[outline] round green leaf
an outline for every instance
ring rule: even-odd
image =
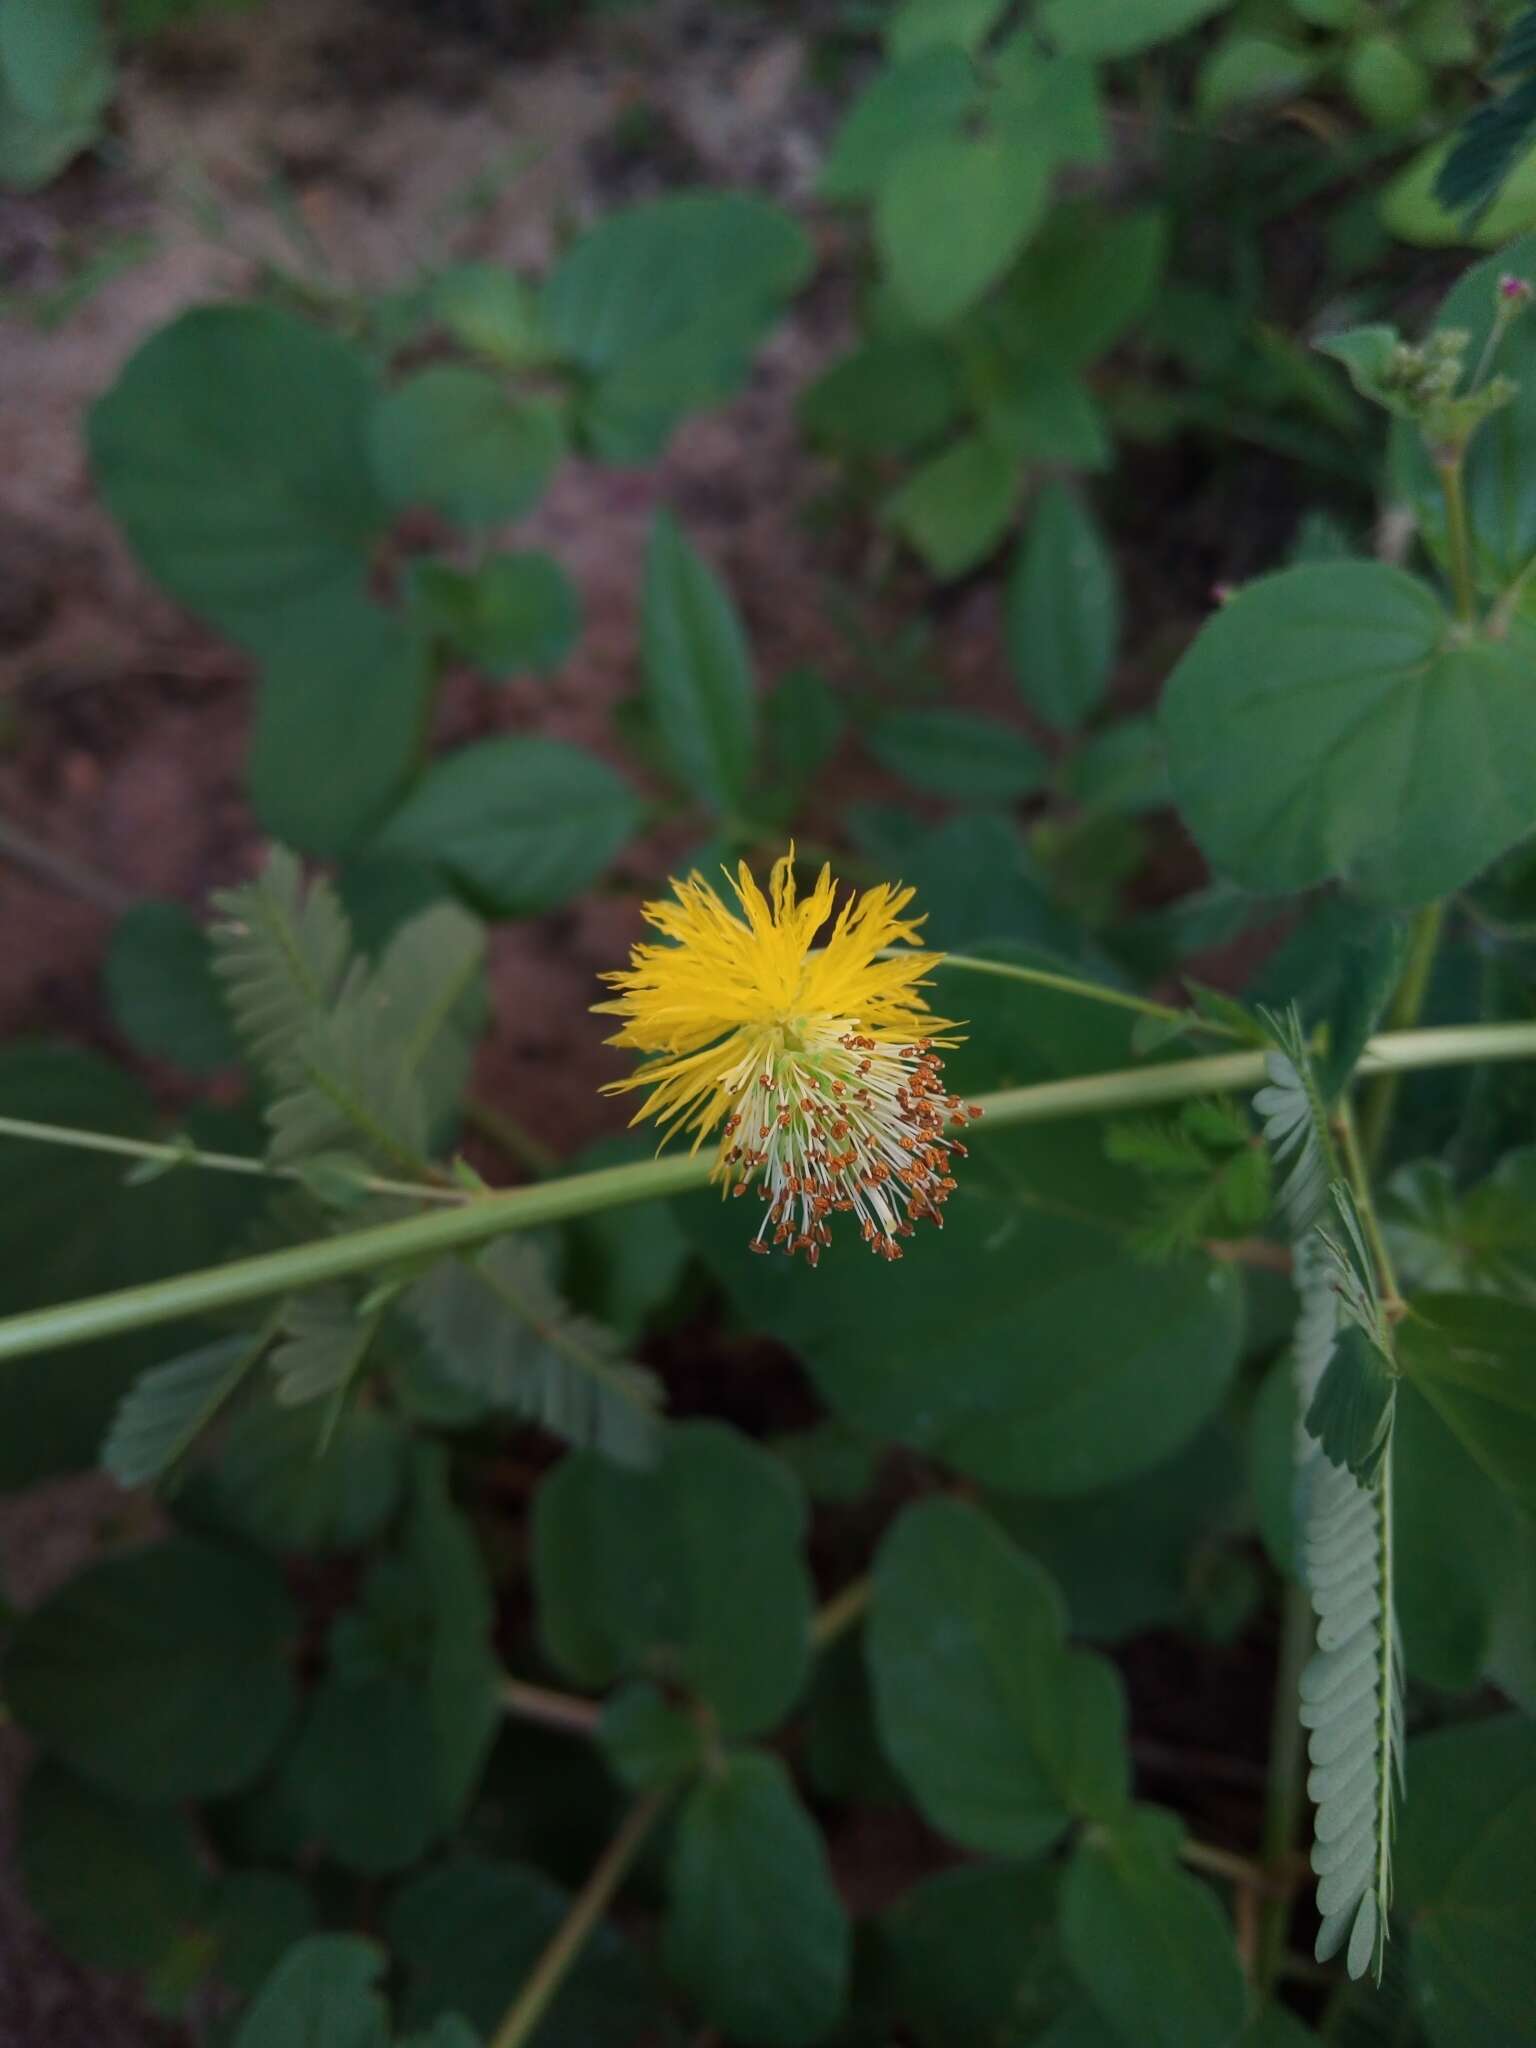
[[[938,337],[915,334],[874,338],[843,358],[805,391],[800,402],[800,421],[811,437],[856,454],[912,453],[934,439],[953,423],[961,403],[960,378],[954,354]]]
[[[571,650],[580,628],[580,607],[576,590],[563,567],[548,554],[530,553],[496,555],[470,576],[432,561],[419,570],[417,586],[433,625],[461,652],[500,680],[527,672],[544,673],[559,667]]]
[[[1366,35],[1351,48],[1344,69],[1344,85],[1360,110],[1377,127],[1388,129],[1408,127],[1421,117],[1430,99],[1432,84],[1426,70],[1396,37],[1385,33]]]
[[[958,711],[912,710],[889,712],[870,728],[868,744],[885,769],[917,787],[942,795],[978,802],[1022,797],[1041,787],[1049,767],[1040,751],[1017,730],[997,722]]]
[[[204,929],[185,907],[175,902],[147,900],[126,912],[114,929],[105,966],[106,987],[115,1022],[136,1051],[149,1057],[167,1060],[193,1073],[213,1072],[238,1060],[238,1047],[222,995],[212,973],[209,946]]]
[[[1248,1991],[1227,1919],[1210,1888],[1181,1869],[1175,1855],[1181,1828],[1162,1812],[1140,1807],[1115,1829],[1096,1831],[1080,1840],[1068,1867],[1063,1889],[1062,1934],[1073,1971],[1096,2007],[1122,2037],[1150,2048],[1230,2048],[1244,2026]]]
[[[671,1856],[665,1945],[668,1966],[713,2025],[747,2048],[807,2048],[826,2034],[840,2015],[847,1994],[851,1941],[847,1917],[831,1878],[820,1834],[796,1796],[789,1775],[778,1758],[750,1750],[733,1756],[695,1785],[680,1814]]]
[[[395,1895],[386,1926],[391,1948],[406,1973],[401,2021],[422,2028],[457,2010],[489,2039],[565,1916],[571,1902],[558,1886],[533,1868],[470,1856],[418,1876]],[[657,1987],[636,1953],[608,1923],[600,1923],[559,1989],[538,2029],[538,2048],[632,2048],[657,2013]]]
[[[413,622],[381,608],[362,594],[343,590],[311,608],[302,627],[264,665],[251,742],[249,769],[251,801],[265,830],[285,844],[324,857],[350,852],[387,812],[416,769],[432,684],[428,644]]]
[[[320,1403],[283,1407],[268,1393],[245,1408],[234,1421],[214,1466],[194,1484],[200,1508],[212,1514],[218,1523],[276,1552],[357,1548],[379,1533],[395,1512],[403,1487],[407,1438],[394,1417],[352,1401],[331,1425]]]
[[[1062,1834],[1075,1816],[1102,1819],[1123,1809],[1129,1790],[1124,1698],[1112,1666],[1094,1655],[1066,1649],[1061,1596],[1040,1566],[1013,1545],[987,1517],[954,1501],[933,1501],[906,1510],[877,1556],[867,1647],[879,1725],[886,1749],[929,1822],[967,1847],[1023,1858],[1037,1856]]]
[[[108,102],[113,88],[113,64],[100,0],[49,0],[41,6],[34,0],[0,0],[0,77],[4,90],[34,122],[60,125],[93,123]]]
[[[538,1491],[534,1527],[534,1573],[543,1637],[554,1662],[577,1683],[596,1688],[633,1673],[680,1686],[711,1703],[726,1734],[745,1735],[774,1727],[796,1699],[808,1672],[811,1589],[801,1550],[806,1509],[798,1490],[779,1462],[719,1423],[694,1422],[667,1431],[661,1461],[649,1471],[628,1470],[588,1451],[564,1460]]]
[[[519,370],[544,361],[550,346],[540,327],[536,301],[529,287],[513,271],[492,262],[473,262],[452,267],[435,279],[431,295],[432,315],[461,344],[504,369]]]
[[[1036,12],[1036,25],[1065,54],[1097,59],[1128,56],[1174,37],[1224,9],[1231,0],[1043,0]]]
[[[272,1972],[240,2023],[232,2048],[386,2048],[390,2038],[387,2006],[375,1987],[386,1971],[387,1958],[376,1944],[351,1935],[313,1935],[295,1945]]]
[[[268,1761],[291,1715],[294,1691],[285,1655],[299,1625],[278,1575],[265,1563],[180,1537],[146,1550],[109,1558],[80,1574],[23,1621],[5,1664],[5,1689],[16,1718],[33,1737],[93,1782],[130,1800],[162,1803],[227,1794],[249,1782]]]
[[[1399,570],[1371,562],[1344,562],[1282,571],[1246,587],[1208,621],[1167,685],[1161,716],[1175,796],[1202,850],[1221,874],[1258,893],[1278,894],[1342,876],[1375,901],[1405,907],[1457,889],[1536,825],[1536,698],[1528,686],[1533,650],[1531,631],[1518,622],[1507,640],[1468,639],[1453,625],[1428,587]]]
[[[883,68],[855,102],[837,133],[822,170],[819,189],[826,199],[853,200],[873,197],[893,165],[915,142],[929,136],[952,134],[980,96],[975,69],[962,49],[940,41]]]
[[[277,654],[302,643],[309,617],[362,590],[372,543],[390,516],[371,481],[366,432],[374,394],[368,366],[346,344],[289,314],[267,307],[230,305],[192,310],[150,337],[89,418],[92,465],[104,497],[149,571],[179,600],[253,650]]]
[[[547,403],[517,400],[493,375],[459,365],[437,365],[416,373],[378,403],[370,426],[370,443],[379,484],[389,501],[400,508],[423,502],[464,523],[491,523],[518,518],[540,498],[563,452],[564,438],[558,412]]]
[[[881,2001],[911,2029],[921,2048],[1028,2048],[1045,2037],[1055,2018],[1081,1997],[1062,1960],[1056,1928],[1058,1880],[1054,1869],[973,1866],[944,1872],[915,1886],[877,1924]]]
[[[1411,1797],[1405,1801],[1398,1864],[1400,1898],[1412,1928],[1411,1972],[1418,2012],[1434,2048],[1514,2048],[1530,2039],[1531,2014],[1536,2010],[1536,1945],[1532,1945],[1531,1845],[1536,1829],[1536,1724],[1512,1714],[1451,1727],[1413,1742],[1406,1761]]]
[[[633,791],[606,763],[574,746],[537,736],[484,741],[437,760],[380,833],[374,851],[419,860],[448,872],[460,888],[495,915],[534,915],[563,905],[595,880],[638,826],[642,809]]]
[[[902,533],[936,576],[949,579],[977,565],[999,542],[1013,515],[1021,473],[1017,457],[991,435],[975,433],[964,436],[925,463],[883,502],[881,519]]]
[[[74,1958],[96,1969],[151,1971],[172,1953],[201,1910],[206,1883],[190,1821],[180,1812],[129,1806],[87,1785],[53,1762],[44,1759],[33,1768],[21,1800],[18,1855],[28,1902],[63,1948]]]
[[[428,1690],[417,1673],[389,1672],[356,1679],[332,1672],[311,1696],[295,1748],[283,1767],[283,1785],[306,1826],[345,1867],[373,1876],[404,1869],[418,1859],[445,1826],[435,1773],[435,1733]]]
[[[1048,153],[1018,128],[980,138],[939,133],[916,141],[902,151],[881,183],[876,205],[875,234],[895,289],[913,317],[926,326],[942,326],[966,310],[998,280],[1028,240],[1044,209],[1051,165]]]

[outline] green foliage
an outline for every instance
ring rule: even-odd
[[[232,1792],[251,1781],[269,1759],[292,1715],[293,1686],[283,1655],[296,1621],[280,1580],[270,1568],[234,1552],[180,1538],[144,1550],[106,1558],[75,1578],[27,1618],[10,1645],[4,1666],[7,1700],[18,1722],[42,1746],[95,1785],[129,1800],[165,1803]]]
[[[101,1449],[101,1463],[123,1487],[130,1488],[156,1481],[171,1471],[241,1385],[267,1348],[266,1332],[257,1337],[239,1336],[218,1340],[144,1373],[123,1397]]]
[[[782,1761],[762,1751],[735,1751],[696,1784],[682,1808],[670,1857],[666,1954],[669,1966],[709,2020],[752,2048],[798,2048],[823,2038],[843,2007],[849,1970],[850,1932],[815,1825],[798,1800]]]
[[[26,192],[44,184],[96,138],[114,83],[114,72],[100,0],[52,0],[44,7],[31,0],[4,0],[0,8],[0,184]]]
[[[1173,1120],[1112,1124],[1105,1135],[1109,1157],[1145,1172],[1153,1192],[1154,1212],[1135,1234],[1135,1242],[1150,1257],[1165,1258],[1214,1238],[1240,1236],[1262,1224],[1270,1209],[1270,1184],[1267,1154],[1257,1146],[1246,1118],[1233,1105],[1218,1101],[1186,1103]]]
[[[951,798],[1006,799],[1027,795],[1039,788],[1046,778],[1047,763],[1035,747],[1009,727],[962,712],[938,710],[904,710],[885,713],[871,731],[869,744],[878,761],[892,774],[918,788]]]
[[[1507,641],[1457,642],[1436,596],[1413,577],[1379,564],[1342,563],[1282,571],[1243,589],[1209,621],[1169,682],[1162,720],[1175,796],[1199,842],[1220,872],[1257,891],[1295,890],[1342,876],[1375,902],[1397,907],[1422,902],[1465,884],[1524,833],[1536,811],[1535,750],[1517,677],[1528,665],[1522,627]]]
[[[1061,1598],[1043,1571],[976,1511],[950,1503],[931,1503],[907,1510],[883,1545],[877,1561],[869,1641],[870,1665],[882,1741],[924,1814],[940,1830],[967,1847],[1017,1857],[1036,1856],[1060,1836],[1074,1817],[1113,1822],[1125,1806],[1129,1789],[1124,1734],[1125,1705],[1117,1676],[1103,1658],[1066,1648]]]
[[[212,971],[206,936],[193,916],[179,904],[149,900],[125,913],[114,929],[104,969],[106,991],[116,1025],[135,1050],[149,1057],[164,1059],[192,1073],[203,1074],[231,1065],[239,1055]]]
[[[646,1465],[655,1460],[661,1388],[650,1373],[626,1359],[618,1336],[591,1318],[575,1313],[553,1285],[539,1246],[512,1236],[470,1260],[443,1259],[411,1289],[406,1301],[444,1378],[481,1397],[488,1406],[524,1416],[572,1444],[590,1444],[620,1463]]]
[[[1160,2044],[1162,2048],[1215,2048],[1234,2039],[1243,2024],[1248,1999],[1224,1916],[1209,1889],[1180,1869],[1176,1855],[1182,1830],[1172,1816],[1156,1808],[1131,1808],[1114,1826],[1098,1831],[1077,1846],[1063,1882],[1062,1933],[1068,1960],[1098,2010],[1120,2036]]]
[[[683,786],[715,810],[731,812],[744,798],[752,758],[755,721],[753,680],[745,636],[728,594],[668,512],[662,510],[653,523],[646,556],[642,626],[642,649],[647,707],[663,751]]]
[[[628,1472],[587,1452],[567,1460],[548,1478],[537,1498],[533,1568],[543,1637],[553,1662],[576,1683],[597,1688],[629,1674],[684,1687],[710,1704],[725,1735],[746,1736],[769,1729],[780,1720],[806,1683],[809,1658],[810,1589],[799,1547],[806,1509],[797,1489],[778,1462],[718,1424],[697,1422],[670,1428],[653,1472]]]
[[[1107,686],[1117,643],[1119,598],[1114,569],[1098,530],[1077,499],[1058,484],[1042,492],[1025,544],[1021,547],[1009,585],[1007,623],[1010,660],[1025,699],[1051,724],[1066,731],[1078,727],[1097,705]]]
[[[315,1935],[295,1946],[272,1973],[244,2017],[235,2037],[235,2048],[388,2048],[390,2035],[386,2003],[375,1987],[385,1971],[386,1958],[376,1944],[348,1935]]]
[[[1435,198],[1452,211],[1468,210],[1475,216],[1487,210],[1536,131],[1536,12],[1528,7],[1517,17],[1489,72],[1501,89],[1496,97],[1480,106],[1468,117],[1435,180]]]
[[[494,377],[466,367],[449,365],[426,368],[403,382],[376,407],[371,419],[370,446],[379,486],[389,503],[402,507],[424,503],[465,524],[489,524],[521,517],[539,499],[563,451],[560,416],[546,404],[520,404],[508,395]]]

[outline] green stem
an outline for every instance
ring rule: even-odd
[[[868,1609],[872,1595],[872,1581],[867,1574],[852,1581],[817,1611],[811,1624],[811,1639],[813,1650],[824,1651],[862,1619]]]
[[[1475,589],[1472,572],[1472,554],[1464,485],[1462,450],[1437,462],[1436,467],[1445,504],[1447,543],[1452,584],[1458,617],[1464,625],[1473,625],[1476,616]]]
[[[669,1801],[671,1787],[648,1793],[634,1804],[594,1868],[492,2038],[491,2048],[522,2048],[529,2042]]]
[[[1270,1997],[1284,1966],[1294,1888],[1290,1873],[1302,1803],[1305,1763],[1305,1735],[1300,1718],[1299,1681],[1313,1646],[1313,1624],[1309,1597],[1299,1584],[1289,1579],[1285,1587],[1278,1670],[1272,1706],[1263,1837],[1263,1859],[1274,1889],[1262,1904],[1254,1974],[1261,1999]]]
[[[172,1169],[184,1167],[305,1183],[304,1169],[273,1165],[266,1160],[203,1150],[188,1143],[143,1141],[78,1127],[54,1125],[0,1116],[0,1136],[125,1157]],[[374,1176],[359,1177],[355,1184],[362,1191],[429,1202],[461,1205],[477,1199],[470,1190]]]
[[[1390,1030],[1407,1030],[1417,1023],[1426,998],[1444,922],[1444,903],[1436,902],[1423,907],[1415,916],[1404,970],[1387,1012],[1386,1024]],[[1396,1075],[1385,1075],[1372,1084],[1360,1115],[1365,1158],[1373,1169],[1383,1158],[1399,1084]]]
[[[0,1361],[164,1322],[198,1316],[282,1293],[484,1244],[501,1235],[641,1201],[701,1190],[709,1180],[711,1157],[703,1151],[581,1173],[471,1199],[455,1206],[0,1320]],[[1265,1077],[1265,1053],[1254,1051],[1163,1063],[1006,1090],[976,1099],[988,1122],[1003,1126],[1051,1121],[1258,1087]],[[1359,1071],[1366,1075],[1502,1060],[1536,1059],[1536,1022],[1422,1029],[1378,1036],[1366,1046]]]
[[[1361,1142],[1360,1132],[1351,1104],[1346,1096],[1341,1109],[1342,1148],[1345,1170],[1376,1269],[1383,1302],[1389,1313],[1402,1310],[1394,1263],[1382,1231],[1372,1192],[1370,1175]]]
[[[1235,1038],[1241,1036],[1234,1027],[1191,1015],[1183,1010],[1091,980],[979,957],[946,952],[936,958],[936,966],[1004,978],[1129,1010],[1171,1024],[1184,1024],[1216,1035]],[[902,958],[906,949],[890,948],[882,950],[881,958]]]

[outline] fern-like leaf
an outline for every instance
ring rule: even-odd
[[[1295,1009],[1266,1019],[1278,1042],[1268,1062],[1269,1083],[1254,1100],[1277,1160],[1289,1169],[1279,1197],[1294,1235],[1293,1274],[1300,1305],[1292,1349],[1298,1416],[1296,1451],[1302,1570],[1317,1618],[1317,1653],[1301,1675],[1301,1720],[1309,1731],[1309,1794],[1316,1807],[1312,1861],[1318,1879],[1319,1961],[1345,1950],[1349,1976],[1382,1972],[1390,1906],[1395,1783],[1400,1786],[1403,1743],[1400,1655],[1392,1596],[1391,1438],[1395,1399],[1390,1336],[1370,1249],[1352,1192],[1340,1177],[1324,1102]],[[1324,1223],[1330,1191],[1336,1229]]]
[[[618,1336],[599,1323],[575,1313],[551,1283],[538,1245],[508,1236],[472,1259],[443,1259],[412,1287],[405,1300],[444,1376],[499,1406],[524,1416],[574,1445],[591,1445],[621,1463],[648,1464],[655,1458],[661,1391],[653,1375],[624,1358]]]
[[[1514,22],[1490,70],[1493,77],[1510,82],[1506,91],[1477,108],[1466,120],[1436,179],[1433,196],[1450,212],[1468,211],[1474,221],[1492,205],[1512,168],[1536,134],[1536,7],[1528,7]]]
[[[281,1337],[268,1362],[276,1380],[274,1398],[280,1406],[296,1406],[327,1397],[342,1398],[360,1370],[378,1328],[379,1314],[360,1315],[348,1289],[339,1285],[313,1289],[287,1300],[280,1314]]]
[[[299,860],[285,848],[273,848],[260,875],[252,882],[212,896],[217,918],[211,928],[214,972],[223,983],[235,1026],[256,1067],[278,1087],[296,1080],[295,1053],[306,1031],[330,1013],[346,973],[352,950],[351,930],[335,890],[324,879],[306,883]]]
[[[1270,1082],[1254,1096],[1254,1111],[1260,1116],[1276,1167],[1286,1169],[1278,1196],[1294,1238],[1299,1239],[1312,1229],[1324,1207],[1328,1186],[1337,1176],[1327,1116],[1305,1043],[1298,1014],[1293,1005],[1285,1014],[1262,1013],[1276,1043],[1265,1059]]]
[[[1345,1949],[1348,1975],[1381,1974],[1391,1901],[1391,1851],[1403,1748],[1401,1657],[1393,1611],[1390,1458],[1383,1462],[1379,1482],[1365,1487],[1350,1472],[1319,1453],[1314,1463],[1303,1559],[1317,1622],[1318,1652],[1301,1675],[1301,1719],[1310,1732],[1308,1792],[1316,1807],[1312,1858],[1321,1924],[1315,1949],[1320,1962]]]
[[[268,1332],[255,1337],[248,1333],[219,1340],[140,1375],[120,1400],[102,1447],[101,1464],[124,1489],[147,1485],[168,1474],[233,1395],[268,1345]]]
[[[214,898],[222,919],[212,929],[216,971],[224,982],[238,1030],[272,1091],[268,1109],[274,1160],[287,1166],[360,1146],[372,1162],[420,1176],[434,1134],[462,1088],[480,1012],[473,998],[483,957],[484,935],[478,922],[456,906],[439,904],[398,931],[376,968],[353,956],[350,929],[335,893],[323,879],[307,884],[294,857],[278,848],[257,880]]]

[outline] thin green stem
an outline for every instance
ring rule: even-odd
[[[634,1804],[575,1899],[492,2038],[491,2048],[522,2048],[532,2037],[670,1799],[671,1787],[646,1794]]]
[[[304,1183],[306,1176],[302,1168],[277,1166],[261,1159],[204,1150],[187,1143],[138,1140],[84,1128],[56,1125],[0,1116],[0,1136],[130,1158],[169,1169],[192,1168]],[[434,1203],[462,1205],[478,1198],[469,1190],[375,1176],[359,1177],[355,1184],[361,1191]]]
[[[1353,1108],[1346,1096],[1342,1105],[1340,1121],[1343,1159],[1345,1170],[1376,1269],[1383,1303],[1389,1314],[1400,1313],[1402,1306],[1394,1263],[1382,1231],[1373,1196],[1370,1177]]]
[[[0,1362],[159,1323],[203,1315],[298,1289],[483,1245],[504,1234],[640,1201],[672,1197],[704,1188],[710,1178],[711,1157],[702,1151],[580,1173],[475,1198],[450,1207],[62,1305],[0,1318]],[[1219,1093],[1251,1091],[1265,1079],[1265,1053],[1253,1051],[1170,1062],[1011,1089],[976,1099],[987,1121],[996,1125],[1040,1123]],[[1536,1022],[1421,1029],[1377,1036],[1367,1045],[1358,1070],[1367,1075],[1494,1061],[1536,1059]]]
[[[1264,1900],[1260,1915],[1254,1975],[1261,1998],[1270,1996],[1284,1965],[1294,1889],[1289,1877],[1301,1813],[1305,1763],[1305,1735],[1300,1718],[1299,1680],[1313,1645],[1312,1613],[1306,1591],[1292,1579],[1285,1586],[1277,1676],[1272,1704],[1263,1835],[1263,1861],[1275,1888]]]
[[[1403,972],[1388,1010],[1386,1022],[1390,1030],[1407,1030],[1417,1023],[1426,999],[1444,923],[1444,903],[1435,902],[1423,907],[1415,916]],[[1386,1075],[1372,1083],[1361,1110],[1361,1130],[1365,1159],[1373,1169],[1379,1165],[1384,1155],[1399,1084],[1397,1075]]]
[[[1472,571],[1472,552],[1464,484],[1462,451],[1457,450],[1454,455],[1435,462],[1445,504],[1447,544],[1452,585],[1458,618],[1465,625],[1474,625],[1476,614],[1475,589]]]
[[[862,1619],[868,1609],[872,1595],[872,1582],[867,1574],[852,1581],[818,1610],[811,1624],[811,1640],[814,1651],[825,1650]]]
[[[1008,979],[1124,1009],[1170,1024],[1184,1024],[1221,1037],[1240,1038],[1235,1027],[1193,1016],[1183,1010],[1091,980],[981,957],[945,952],[937,960],[944,968]],[[881,958],[902,958],[906,949],[890,948],[882,950]]]

